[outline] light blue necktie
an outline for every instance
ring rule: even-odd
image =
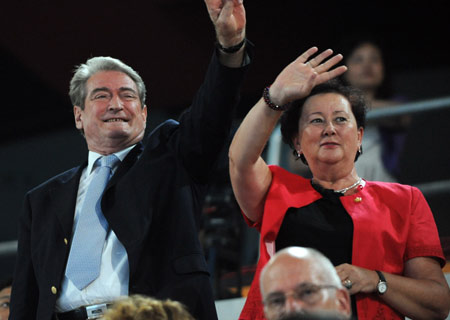
[[[100,162],[100,166],[95,171],[86,193],[84,203],[80,212],[74,233],[70,252],[66,269],[66,275],[80,291],[99,276],[100,271],[101,257],[108,227],[108,224],[101,210],[101,201],[103,192],[111,176],[112,169],[119,160],[114,154],[100,158],[95,162]]]

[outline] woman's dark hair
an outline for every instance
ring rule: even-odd
[[[282,138],[284,143],[288,144],[293,151],[293,155],[297,157],[297,152],[294,145],[293,140],[298,133],[299,127],[299,121],[302,113],[302,109],[306,101],[311,97],[319,94],[332,93],[336,93],[345,97],[350,103],[352,112],[355,117],[358,128],[365,128],[367,108],[363,93],[360,90],[353,87],[344,85],[338,79],[334,79],[314,87],[310,94],[306,97],[302,99],[294,101],[291,104],[281,117],[280,122]],[[307,163],[303,154],[299,157],[306,165]],[[361,153],[358,151],[355,158],[355,162]]]
[[[12,278],[12,277],[6,277],[8,278],[1,279],[0,282],[0,290],[2,290],[8,287],[12,286],[13,279]]]
[[[379,99],[389,99],[393,96],[390,70],[391,68],[389,59],[389,49],[384,39],[368,32],[356,32],[352,34],[346,34],[345,38],[341,39],[339,43],[336,46],[336,52],[340,52],[344,57],[343,61],[344,65],[355,51],[364,45],[369,44],[373,46],[379,50],[384,68],[384,78],[382,82],[375,92],[375,97]],[[346,72],[339,77],[344,85],[350,85],[346,79]]]

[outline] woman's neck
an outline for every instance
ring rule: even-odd
[[[360,179],[357,173],[355,168],[353,167],[350,171],[346,173],[342,173],[343,171],[333,172],[333,170],[326,170],[328,171],[321,170],[319,174],[314,174],[312,179],[313,183],[318,184],[326,189],[331,189],[336,191],[344,189],[350,187],[354,184]],[[353,192],[357,186],[356,184],[354,187],[347,190],[346,194]]]

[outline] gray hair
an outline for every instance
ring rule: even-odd
[[[339,288],[344,288],[340,279],[334,266],[328,258],[319,251],[312,248],[307,248],[311,255],[313,261],[318,270],[322,270],[321,274],[329,284],[333,284]]]
[[[82,109],[84,109],[84,103],[87,95],[86,88],[86,84],[91,76],[100,71],[115,71],[122,72],[129,76],[135,83],[137,87],[139,97],[142,107],[145,105],[146,91],[145,85],[142,79],[136,71],[118,59],[110,57],[101,57],[94,57],[87,60],[85,64],[79,64],[74,71],[74,75],[70,82],[70,86],[69,95],[73,106],[78,106]]]

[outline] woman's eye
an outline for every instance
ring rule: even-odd
[[[338,122],[344,122],[348,120],[344,117],[337,117],[336,120]]]
[[[323,120],[319,118],[314,118],[316,119],[312,119],[311,122],[312,123],[319,123],[323,122]]]

